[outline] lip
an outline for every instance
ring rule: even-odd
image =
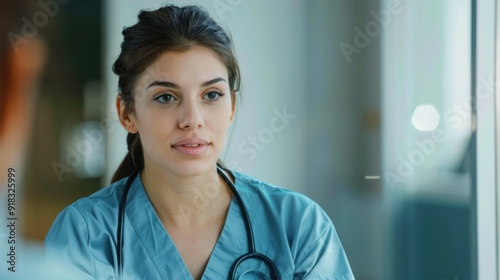
[[[197,137],[195,138],[188,138],[182,139],[176,142],[172,145],[173,149],[178,151],[184,154],[192,156],[199,155],[206,151],[208,148],[210,144],[208,141],[202,138]],[[191,145],[198,145],[196,146],[189,146]]]
[[[202,138],[197,137],[195,138],[188,138],[182,139],[176,142],[172,145],[173,147],[187,145],[192,145],[196,144],[203,145],[209,145],[210,143],[206,140]]]

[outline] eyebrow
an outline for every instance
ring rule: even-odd
[[[178,89],[181,87],[177,84],[172,82],[166,81],[153,81],[148,87],[148,89],[155,86],[159,86],[173,88]],[[213,79],[205,82],[200,85],[200,87],[205,87],[219,82],[222,81],[227,83],[227,82],[224,78],[220,77]]]

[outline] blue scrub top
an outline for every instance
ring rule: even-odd
[[[323,279],[350,280],[354,278],[344,251],[333,224],[321,207],[310,199],[298,193],[268,184],[246,175],[233,171],[235,186],[248,210],[253,229],[257,252],[264,254],[274,261],[282,279]],[[75,270],[75,273],[87,279],[115,279],[115,271],[117,264],[116,242],[119,201],[126,182],[125,178],[85,198],[80,199],[63,210],[57,217],[46,238],[46,252],[50,257],[59,258]],[[129,193],[125,212],[123,260],[123,279],[192,279],[190,274],[168,233],[159,219],[145,191],[139,175],[133,180]],[[223,229],[209,259],[202,279],[228,279],[230,269],[237,258],[249,251],[244,219],[237,201],[233,195]],[[265,279],[257,276],[260,271],[269,275],[269,270],[263,262],[249,260],[242,263],[237,272],[240,277],[243,273],[251,279]]]

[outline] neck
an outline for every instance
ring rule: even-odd
[[[154,208],[161,221],[165,226],[186,227],[202,227],[214,222],[225,216],[230,203],[232,194],[218,174],[216,167],[212,168],[208,172],[191,176],[181,176],[172,172],[168,172],[147,167],[142,171],[141,176],[145,189]]]

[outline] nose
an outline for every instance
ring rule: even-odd
[[[184,130],[194,129],[201,128],[204,124],[202,113],[200,109],[201,109],[199,105],[196,101],[186,100],[181,106],[179,116],[179,127]]]

